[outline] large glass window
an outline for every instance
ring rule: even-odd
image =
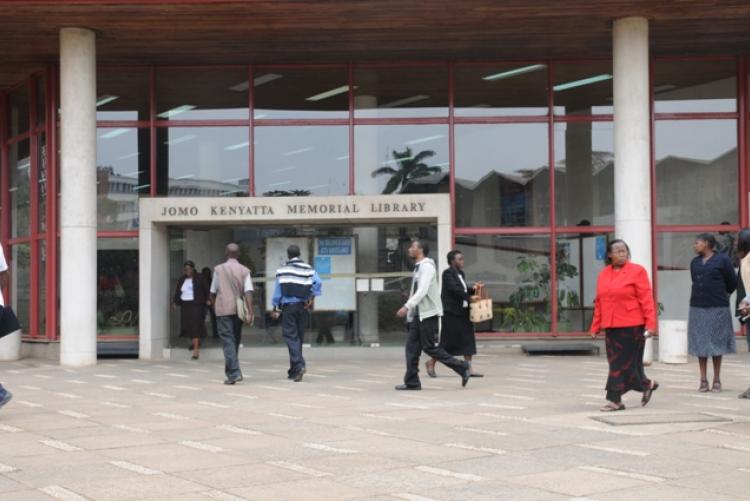
[[[596,286],[599,274],[606,265],[607,251],[607,241],[612,238],[612,234],[570,234],[559,236],[557,240],[557,258],[556,262],[557,280],[558,331],[565,332],[588,332],[593,316],[593,306],[596,293]]]
[[[46,209],[47,207],[47,180],[48,170],[46,136],[43,132],[38,136],[37,147],[38,156],[37,175],[37,180],[38,188],[37,192],[38,200],[38,223],[40,232],[46,231],[47,227]]]
[[[736,120],[681,120],[677,121],[656,121],[655,134],[657,224],[703,224],[738,223],[738,170]]]
[[[270,127],[256,127],[255,132],[255,191],[258,196],[275,196],[344,195],[349,193],[349,145],[348,126],[323,126],[279,127]]]
[[[173,196],[244,196],[248,193],[249,179],[249,131],[247,127],[172,127],[157,129],[157,161],[159,178],[158,193]]]
[[[10,193],[11,217],[11,238],[28,236],[30,231],[30,215],[31,197],[30,172],[31,168],[30,155],[30,140],[24,140],[9,146],[10,185],[8,189]]]
[[[611,122],[572,122],[555,124],[556,190],[556,214],[557,224],[563,226],[609,225],[614,224],[614,161],[613,126]]]
[[[98,238],[97,267],[98,278],[97,289],[97,321],[99,333],[113,335],[130,335],[138,333],[138,300],[139,296],[138,281],[139,268],[138,253],[138,238],[133,238]]]
[[[253,92],[255,120],[268,119],[322,119],[348,118],[349,102],[349,93],[348,72],[346,67],[336,68],[301,68],[255,67],[254,72]]]
[[[135,121],[139,120],[145,121],[150,119],[149,106],[149,71],[145,69],[137,69],[117,70],[103,69],[97,72],[97,112],[96,116],[97,120]]]
[[[566,63],[556,64],[553,69],[553,90],[554,111],[555,115],[588,115],[613,114],[613,74],[611,61],[605,62],[579,63]]]
[[[448,125],[362,125],[355,127],[355,139],[356,193],[362,195],[449,192]]]
[[[150,130],[133,128],[98,128],[97,133],[97,178],[98,226],[99,230],[132,230],[138,228],[138,199],[140,195],[148,194],[150,190],[150,159],[148,154],[149,148]]]
[[[428,117],[448,117],[448,66],[436,67],[399,67],[356,68],[354,78],[354,95],[355,117],[360,118]]]
[[[157,120],[168,120],[172,121],[189,120],[225,120],[234,119],[245,120],[249,119],[248,72],[246,68],[228,70],[220,69],[190,70],[164,68],[157,72],[156,98],[157,104]]]
[[[477,330],[487,331],[526,332],[544,332],[550,330],[550,294],[551,296],[549,237],[545,235],[524,237],[496,235],[456,236],[456,245],[464,254],[466,263],[465,270],[468,282],[482,281],[486,284],[489,295],[493,301],[494,317],[491,322],[477,325]]]
[[[17,89],[9,93],[8,98],[7,133],[10,138],[25,132],[29,129],[29,99],[26,85],[22,85]]]
[[[658,60],[653,63],[653,78],[654,108],[657,113],[707,112],[733,112],[737,110],[736,101],[737,86],[736,81],[736,62],[732,60],[680,61],[670,61]]]
[[[38,330],[37,332],[39,336],[45,336],[47,329],[47,313],[46,308],[48,299],[47,296],[47,280],[46,273],[47,255],[46,242],[40,239],[38,246],[38,252],[36,261],[36,265],[38,270],[38,302],[39,302],[37,315],[38,319]]]
[[[456,225],[460,227],[539,226],[549,225],[549,180],[547,123],[541,124],[459,125],[455,127],[456,182]]]
[[[548,111],[548,81],[547,66],[543,64],[496,64],[492,65],[455,66],[454,74],[455,97],[454,108],[456,115],[468,117],[508,115],[546,115]]]

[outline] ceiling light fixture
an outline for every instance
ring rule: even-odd
[[[444,135],[440,134],[441,135],[437,135],[429,136],[409,141],[406,142],[407,145],[411,145],[423,143],[432,141],[446,137]]]
[[[104,95],[99,97],[98,96],[96,103],[96,107],[98,107],[113,101],[119,98],[119,96],[113,95]]]
[[[350,88],[347,84],[315,95],[306,98],[307,101],[318,101],[322,100],[341,94],[348,92]]]
[[[161,118],[171,118],[180,114],[191,110],[197,107],[194,105],[189,105],[185,104],[187,105],[182,105],[158,114],[157,116]]]
[[[489,81],[494,81],[528,73],[544,69],[547,67],[543,64],[534,64],[536,65],[531,65],[517,68],[489,75],[482,77],[482,80]]]
[[[582,79],[568,82],[553,86],[553,91],[562,91],[604,81],[612,80],[612,75],[608,74],[602,74]]]
[[[392,108],[424,100],[429,98],[431,96],[425,95],[420,95],[417,95],[401,99],[388,103],[381,105],[380,108]]]
[[[249,145],[249,141],[245,141],[245,142],[238,143],[233,145],[227,146],[224,149],[227,151],[232,151],[248,147]]]
[[[102,139],[110,139],[127,133],[131,130],[127,128],[118,128],[105,133],[104,133],[99,136]]]

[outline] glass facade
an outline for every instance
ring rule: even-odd
[[[109,336],[137,336],[137,322],[123,320],[137,305],[137,205],[140,197],[257,196],[321,196],[444,193],[452,195],[454,243],[466,253],[471,279],[490,281],[497,317],[479,330],[512,333],[580,334],[591,317],[592,281],[602,266],[600,250],[614,231],[614,153],[611,61],[544,61],[404,64],[282,65],[99,68],[97,100],[97,177],[99,256],[108,269],[100,269],[100,332]],[[670,274],[685,267],[674,242],[689,242],[698,230],[727,234],[748,225],[747,109],[749,76],[739,74],[748,62],[745,58],[652,59],[654,204],[656,287],[669,288]],[[33,337],[57,337],[58,203],[58,150],[56,74],[52,72],[35,75],[2,95],[0,153],[2,157],[2,238],[14,272],[13,300],[25,315],[24,332]],[[350,228],[349,235],[378,248],[378,253],[361,261],[361,271],[408,273],[408,269],[392,269],[403,238],[423,229]],[[404,274],[383,285],[396,299],[408,280]],[[331,312],[324,324],[351,329],[351,321]],[[388,293],[369,300],[383,309],[391,307]],[[531,287],[533,273],[548,277],[534,292]],[[330,229],[315,228],[310,235],[331,236]],[[384,316],[379,330],[396,332]],[[257,241],[247,228],[235,236]]]

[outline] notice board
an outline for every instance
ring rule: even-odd
[[[314,258],[313,265],[320,276],[323,284],[322,295],[315,300],[315,309],[319,311],[356,311],[356,290],[355,286],[356,260],[356,239],[352,235],[344,237],[319,237],[314,239],[313,246]]]

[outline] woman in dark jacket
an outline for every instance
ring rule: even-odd
[[[688,327],[688,350],[691,355],[698,357],[701,378],[699,391],[708,393],[707,364],[708,358],[712,357],[714,373],[713,382],[710,391],[721,392],[720,370],[723,354],[736,352],[736,343],[728,299],[737,286],[737,278],[729,257],[724,254],[716,252],[717,243],[713,234],[703,233],[697,236],[693,246],[697,255],[691,262],[692,289],[691,294]]]
[[[192,261],[185,261],[184,266],[184,274],[177,282],[174,294],[173,303],[175,309],[178,305],[181,309],[180,316],[180,337],[186,337],[191,338],[192,356],[194,360],[199,358],[200,340],[206,337],[205,318],[206,307],[209,302],[209,285],[201,274],[196,274],[195,265]]]
[[[476,354],[476,345],[474,328],[469,315],[469,304],[476,289],[481,282],[475,283],[471,288],[467,285],[464,272],[464,256],[459,250],[453,250],[448,253],[447,258],[449,266],[442,274],[442,286],[441,297],[443,309],[442,326],[440,338],[440,346],[453,356],[463,355],[470,368],[470,376],[475,377],[483,377],[483,375],[473,371],[471,366],[472,356]],[[426,361],[426,369],[429,377],[436,377],[435,367],[436,359]]]

